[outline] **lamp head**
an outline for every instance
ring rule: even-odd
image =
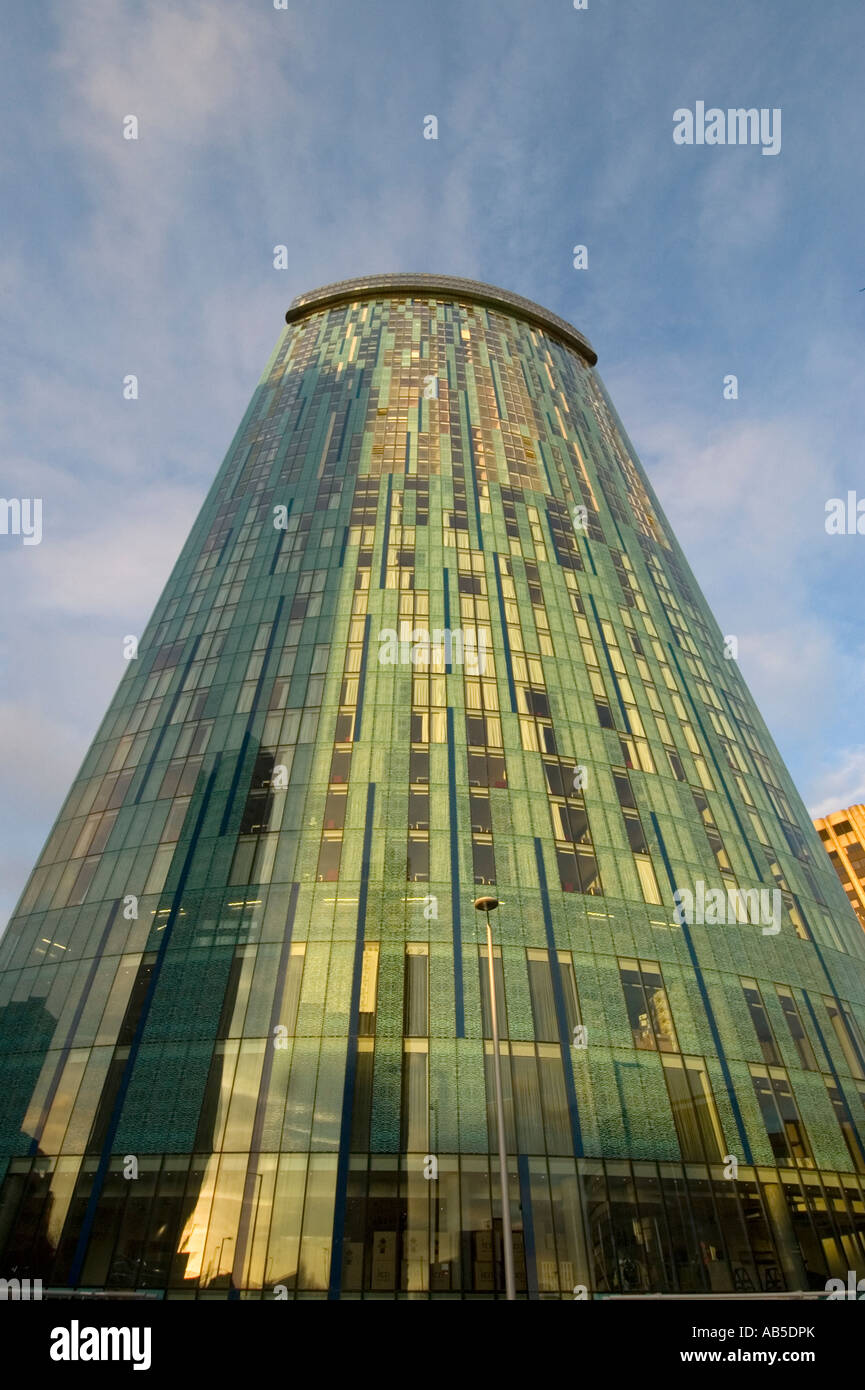
[[[496,897],[490,896],[482,896],[475,900],[474,906],[476,910],[488,913],[499,906],[499,901]]]

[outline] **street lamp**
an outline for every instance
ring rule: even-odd
[[[486,917],[486,927],[490,1008],[492,1031],[501,1196],[506,1295],[507,1300],[516,1301],[515,1285],[513,1240],[509,1196],[501,1066],[499,1042],[492,934],[489,913],[499,907],[499,900],[492,896],[481,896],[474,903],[476,910],[484,912]]]

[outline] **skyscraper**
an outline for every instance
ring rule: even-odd
[[[294,300],[277,347],[44,849],[1,944],[0,1276],[41,1277],[48,1289],[145,1290],[169,1297],[496,1297],[503,1290],[488,968],[476,896],[496,894],[494,963],[518,1296],[556,1298],[650,1292],[758,1292],[818,1287],[865,1264],[865,938],[595,370],[595,351],[569,323],[516,295],[468,280],[395,274],[340,282]]]
[[[814,824],[847,896],[861,923],[865,928],[865,805],[860,803],[815,819]]]

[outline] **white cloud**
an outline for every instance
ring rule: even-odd
[[[824,770],[815,777],[813,790],[808,800],[809,810],[812,817],[824,816],[834,811],[865,802],[865,746],[858,746],[843,750],[835,766]]]
[[[115,487],[107,498],[104,491],[93,487],[87,499],[80,496],[74,525],[70,527],[60,508],[48,504],[44,512],[42,545],[35,547],[21,547],[7,555],[7,576],[10,594],[17,594],[34,613],[42,608],[58,615],[127,619],[149,612],[165,583],[200,506],[202,494],[180,487],[163,486],[121,495]],[[92,511],[86,513],[87,500],[92,500]]]
[[[825,501],[837,486],[835,461],[828,459],[825,444],[806,414],[744,415],[742,402],[722,402],[720,374],[717,383],[718,408],[698,409],[688,395],[694,388],[690,365],[665,356],[646,370],[630,366],[612,390],[673,530],[724,633],[738,636],[740,668],[772,733],[786,744],[810,737],[817,708],[841,721],[845,713],[843,691],[862,687],[862,654],[851,646],[845,611],[827,600],[826,581],[845,559],[839,546],[845,539],[825,535]],[[858,558],[850,547],[846,559],[852,564]]]

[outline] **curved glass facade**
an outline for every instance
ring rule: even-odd
[[[496,1298],[503,1288],[487,951],[475,897],[495,892],[494,955],[518,1297],[810,1289],[865,1266],[865,937],[595,371],[595,352],[570,324],[508,292],[447,277],[385,276],[334,285],[295,301],[274,354],[0,944],[0,1277],[41,1277],[46,1289],[148,1292],[171,1298]]]

